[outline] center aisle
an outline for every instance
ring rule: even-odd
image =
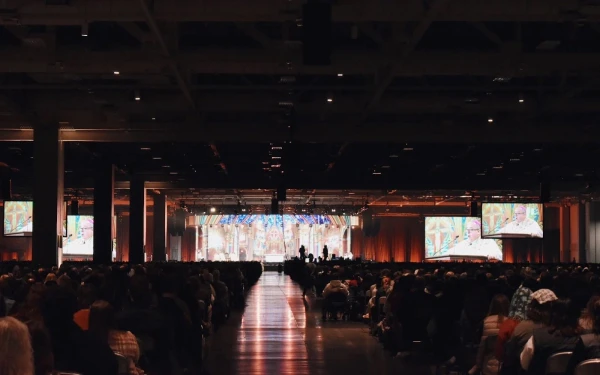
[[[376,373],[382,375],[396,373],[404,367],[398,361],[394,361],[383,349],[376,339],[370,336],[366,325],[355,322],[333,322],[321,323],[320,318],[321,310],[315,306],[315,297],[303,299],[300,287],[291,281],[288,276],[274,272],[265,272],[255,286],[251,288],[246,301],[247,305],[243,313],[234,314],[228,323],[211,338],[208,357],[205,363],[206,373],[211,375],[224,374],[297,374],[332,374],[337,373],[346,375]]]

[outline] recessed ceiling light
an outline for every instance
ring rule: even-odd
[[[512,162],[516,162],[520,161],[520,158],[511,158],[510,161]]]
[[[375,175],[380,175],[383,173],[374,171],[372,174]]]
[[[140,150],[147,151],[151,150],[151,148],[149,147],[141,147]]]
[[[177,172],[170,172],[171,175],[176,175],[179,173]]]
[[[164,165],[161,167],[166,168],[170,168],[170,166],[168,165]]]
[[[153,160],[162,160],[162,157],[153,157]]]
[[[154,117],[150,118],[153,120],[156,120],[156,118]]]
[[[487,123],[493,123],[494,121],[494,119],[490,117],[489,117],[487,121],[489,122]]]
[[[403,151],[412,151],[415,149],[411,147],[405,147],[404,146]]]
[[[577,173],[576,172],[575,177],[582,177],[585,175],[582,173]]]
[[[395,154],[393,154],[388,157],[392,158],[398,158],[399,156]]]
[[[345,75],[342,73],[338,73],[337,75],[338,77],[342,77]]]
[[[388,169],[391,167],[389,165],[385,165],[380,167],[383,169]]]
[[[333,98],[327,98],[327,102],[331,102],[329,103],[333,102]]]
[[[503,169],[503,166],[501,165],[497,165],[499,166],[494,166],[493,169]]]
[[[120,72],[118,71],[114,71],[113,74],[116,75],[120,75]]]

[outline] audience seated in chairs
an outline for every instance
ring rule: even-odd
[[[578,322],[580,315],[580,311],[570,299],[560,299],[553,302],[550,328],[540,328],[533,331],[533,335],[526,344],[521,355],[521,366],[531,374],[541,374],[545,372],[547,360],[554,354],[562,352],[572,352],[579,340],[579,332]],[[555,298],[554,293],[547,289],[542,289],[534,293],[538,293],[542,295],[541,300],[551,300]],[[532,298],[538,299],[534,295]]]
[[[338,278],[340,277],[336,275],[333,280],[328,283],[324,289],[322,294],[324,299],[323,309],[323,320],[327,320],[327,314],[331,313],[333,318],[336,319],[337,318],[337,314],[341,309],[345,309],[347,304],[347,300],[349,293],[348,287]]]
[[[34,375],[34,363],[32,353],[32,347],[27,326],[16,319],[11,317],[0,318],[0,375]]]
[[[492,300],[487,316],[483,322],[483,330],[475,365],[471,369],[468,373],[472,375],[476,374],[480,372],[484,375],[494,375],[498,373],[499,369],[499,363],[495,355],[495,347],[500,327],[508,316],[509,310],[509,301],[506,296],[502,294],[497,294]]]
[[[127,363],[128,374],[133,375],[137,375],[141,372],[136,368],[140,355],[140,349],[136,338],[130,331],[123,331],[116,329],[114,308],[107,302],[102,300],[98,300],[91,305],[89,317],[89,332],[100,341],[109,345],[113,352],[122,356],[126,359]],[[123,372],[119,370],[119,375]]]
[[[588,305],[587,317],[593,322],[591,329],[591,333],[586,333],[580,337],[573,351],[573,354],[569,363],[567,373],[568,375],[572,375],[575,371],[575,367],[580,363],[586,360],[600,358],[600,299],[596,298],[592,298],[592,306]]]
[[[12,262],[2,262],[0,266],[1,315],[9,314],[14,317],[0,319],[0,374],[39,375],[74,373],[86,375],[135,374],[143,372],[152,375],[200,374],[202,370],[203,340],[207,333],[204,297],[212,304],[215,296],[213,285],[199,280],[205,269],[209,275],[216,270],[221,271],[216,286],[222,293],[224,303],[221,311],[228,313],[231,290],[235,299],[244,298],[236,294],[245,290],[244,284],[256,283],[262,271],[261,265],[255,262],[237,263],[148,263],[142,266],[118,265],[104,266],[70,265],[65,263],[59,268],[30,270],[27,266],[15,268]],[[13,342],[11,335],[3,331],[8,321],[13,332],[20,323],[22,329]],[[19,369],[11,373],[10,366],[18,364]],[[8,310],[5,296],[11,296]],[[242,270],[249,272],[248,278],[243,275]],[[33,362],[29,368],[23,361]]]

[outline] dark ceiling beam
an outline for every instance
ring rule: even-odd
[[[534,179],[526,180],[497,181],[493,182],[489,179],[485,179],[465,181],[441,181],[437,178],[413,180],[409,177],[398,174],[398,177],[392,178],[390,176],[382,178],[378,181],[355,181],[351,182],[347,180],[327,181],[323,180],[319,181],[300,179],[295,180],[290,179],[289,188],[294,189],[351,189],[390,190],[394,189],[422,191],[453,190],[463,191],[484,190],[500,191],[539,190],[539,181]],[[146,176],[146,188],[153,189],[183,189],[192,187],[198,189],[206,188],[241,189],[269,189],[276,188],[276,183],[263,178],[237,179],[231,182],[227,181],[203,178],[193,179],[187,179],[183,181],[168,181],[169,177],[155,176]],[[129,189],[129,181],[115,182],[115,189]],[[160,177],[166,180],[159,181]],[[579,182],[578,187],[583,184]]]
[[[141,8],[145,17],[145,21],[151,30],[156,41],[160,47],[163,55],[169,61],[169,65],[172,71],[176,81],[185,98],[193,109],[196,110],[196,104],[179,68],[174,60],[161,32],[157,24],[146,3],[146,0],[139,0]]]
[[[464,92],[470,94],[492,92],[496,93],[509,92],[534,92],[541,89],[545,92],[576,90],[600,90],[600,85],[594,82],[572,87],[565,84],[522,85],[504,84],[474,84],[447,85],[443,86],[437,85],[412,85],[392,86],[388,87],[388,91],[393,92]],[[125,84],[121,85],[109,84],[43,84],[35,83],[33,84],[4,84],[0,86],[0,91],[11,91],[15,90],[28,91],[73,91],[84,92],[88,90],[125,91],[131,91],[135,89],[166,92],[180,90],[176,85],[160,84]],[[248,91],[266,91],[289,92],[289,87],[280,84],[266,85],[255,85],[245,84],[241,85],[231,84],[199,84],[189,85],[190,91],[214,91],[218,92],[227,91],[241,92]],[[312,85],[293,85],[294,89],[300,91],[335,91],[343,87],[343,92],[363,92],[369,88],[364,85],[346,85],[342,86],[329,84],[321,85],[310,84]]]
[[[508,21],[555,22],[569,20],[574,12],[578,12],[583,20],[593,22],[600,19],[600,13],[595,6],[582,6],[579,0],[491,0],[485,1],[455,0],[450,8],[440,15],[439,19],[443,21],[484,21],[497,22]],[[156,20],[162,22],[275,22],[294,21],[300,13],[300,2],[294,2],[284,10],[270,1],[258,2],[251,2],[235,0],[225,0],[217,2],[206,2],[199,6],[197,0],[153,0]],[[70,6],[60,7],[47,7],[44,0],[31,0],[24,7],[0,18],[0,23],[19,23],[25,25],[80,25],[84,22],[106,21],[113,22],[137,22],[144,21],[145,17],[134,1],[108,0],[91,2],[84,0],[70,0]],[[374,2],[370,0],[349,1],[333,5],[333,22],[416,22],[422,17],[423,0],[407,0],[400,2]],[[21,2],[17,0],[8,0],[16,8]],[[72,11],[77,8],[82,11]]]
[[[138,25],[133,22],[118,22],[118,25],[122,28],[129,34],[137,40],[142,44],[145,44],[149,42],[153,41],[153,37],[147,32],[141,29]]]
[[[511,92],[498,92],[492,95],[454,92],[438,92],[433,99],[430,92],[413,92],[409,94],[388,95],[381,100],[373,114],[434,114],[463,115],[476,114],[489,115],[493,113],[526,114],[536,112],[539,107],[535,91],[529,92],[515,90]],[[276,104],[281,97],[275,92],[252,93],[248,92],[229,93],[224,90],[197,94],[198,110],[205,114],[216,113],[268,113],[279,114],[282,109]],[[123,112],[142,118],[150,111],[161,113],[178,113],[186,111],[187,105],[181,101],[179,96],[171,92],[145,91],[142,103],[132,101],[127,91],[99,91]],[[361,105],[364,94],[360,91],[340,93],[336,95],[334,103],[325,103],[325,93],[320,96],[316,93],[313,100],[298,102],[295,106],[295,113],[300,117],[308,115],[321,115],[325,104],[328,114],[361,114]],[[51,97],[39,95],[33,101],[38,108],[57,113],[62,122],[87,116],[84,100],[91,95],[83,96],[78,92],[58,91]],[[597,97],[582,98],[566,97],[560,92],[546,93],[544,101],[548,108],[548,113],[600,113]],[[473,104],[467,100],[475,100],[479,101]],[[598,87],[598,83],[589,87]],[[519,103],[521,97],[525,102]]]
[[[295,142],[347,143],[399,143],[403,142],[420,143],[460,144],[479,143],[489,144],[516,143],[549,143],[588,144],[600,139],[600,130],[595,124],[567,123],[543,123],[539,125],[524,124],[511,120],[504,124],[497,120],[492,126],[482,119],[479,123],[472,122],[438,123],[386,123],[370,124],[366,127],[349,131],[347,123],[307,123],[297,129],[295,135]],[[61,139],[65,141],[90,142],[177,142],[181,143],[216,142],[253,142],[260,143],[288,141],[289,137],[288,129],[275,129],[271,124],[259,123],[213,123],[201,128],[193,127],[183,127],[179,124],[161,124],[162,130],[158,129],[155,124],[139,125],[138,129],[92,130],[65,130],[61,132]],[[33,140],[33,131],[22,131],[18,129],[0,131],[0,141]],[[98,127],[106,127],[106,124],[97,124]],[[569,129],[567,137],[564,129]],[[85,124],[89,128],[94,124]]]
[[[446,8],[450,0],[434,0],[433,4],[429,6],[425,14],[415,28],[408,42],[404,45],[398,58],[392,61],[391,65],[385,67],[385,72],[382,77],[378,77],[377,85],[372,93],[366,101],[361,119],[361,122],[366,120],[369,113],[377,104],[393,80],[396,76],[395,71],[403,69],[403,65],[405,61],[415,49],[420,41],[439,14]]]
[[[474,22],[470,24],[490,41],[498,46],[502,46],[503,42],[498,35],[493,32],[482,22]]]
[[[170,69],[173,61],[193,74],[290,75],[289,69],[282,63],[279,55],[268,51],[243,49],[207,49],[202,52],[180,52],[172,60],[149,51],[92,52],[69,50],[57,50],[55,54],[36,53],[20,48],[6,48],[0,60],[0,73],[45,73],[59,77],[68,74],[82,75],[89,74],[111,75],[113,71],[120,71],[122,76],[139,74],[152,75],[164,75],[165,70]],[[514,53],[486,52],[415,51],[401,64],[390,70],[389,77],[454,76],[490,76],[531,77],[552,75],[559,71],[576,71],[582,74],[599,75],[600,53],[567,53],[559,52],[537,53],[524,53],[519,56],[520,68],[515,72]],[[343,50],[337,50],[332,53],[332,64],[328,66],[310,66],[298,65],[294,66],[294,75],[325,75],[336,76],[340,71],[349,76],[371,74],[396,56],[376,51],[366,52]]]
[[[277,47],[277,43],[269,37],[262,32],[257,29],[255,23],[236,23],[236,27],[240,30],[245,34],[253,39],[263,46],[266,49],[272,49]]]
[[[203,116],[199,113],[198,108],[186,81],[185,81],[176,61],[172,57],[171,52],[165,41],[161,31],[158,26],[145,0],[139,0],[143,12],[147,23],[161,49],[164,56],[170,60],[170,67],[175,77],[177,84],[182,92],[190,107],[194,112],[199,123]],[[215,144],[211,142],[210,146],[216,158],[218,158],[219,164],[223,172],[227,175],[228,171],[219,153]],[[176,31],[177,25],[174,25]],[[175,39],[178,40],[177,36]]]

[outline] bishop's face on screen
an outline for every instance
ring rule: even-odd
[[[524,221],[526,218],[526,208],[523,206],[518,206],[515,211],[515,213],[516,221],[520,223]]]
[[[478,223],[473,222],[469,224],[468,224],[467,228],[468,236],[470,241],[474,241],[480,238],[481,234],[479,225],[476,224]]]

